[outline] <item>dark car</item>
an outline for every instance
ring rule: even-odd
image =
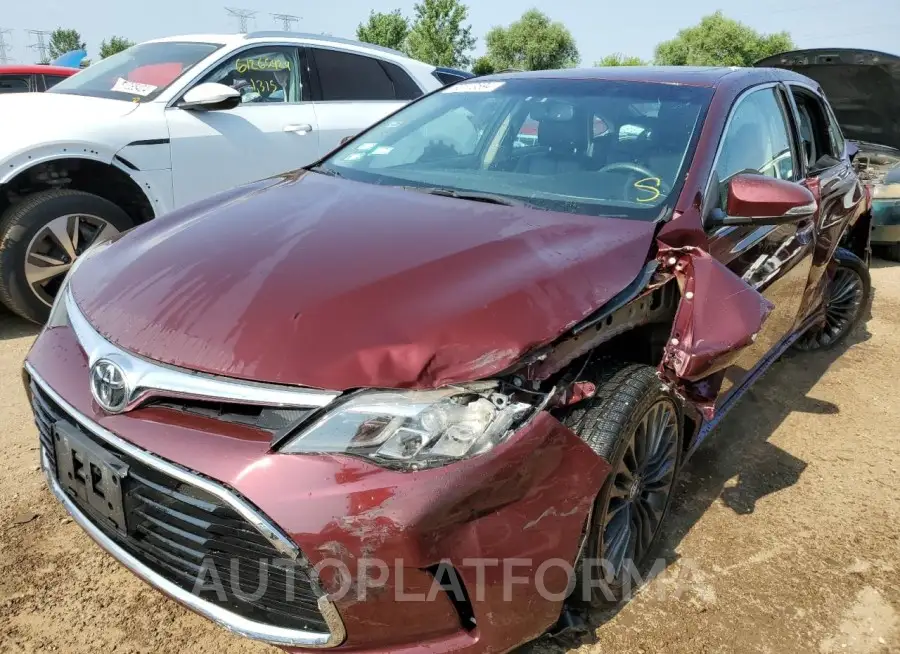
[[[53,87],[57,83],[78,72],[80,69],[60,66],[40,65],[0,65],[0,94],[10,93],[41,92]]]
[[[806,75],[820,84],[846,137],[856,141],[859,152],[852,158],[860,178],[871,188],[873,227],[871,240],[876,253],[887,259],[900,262],[900,56],[869,50],[820,48],[789,52],[764,59],[756,65],[766,67],[781,67]],[[806,132],[803,137],[808,152],[813,147]]]
[[[848,336],[868,303],[869,200],[850,163],[850,151],[817,85],[805,76],[773,69],[620,68],[509,74],[462,81],[413,102],[311,167],[234,189],[95,245],[78,259],[25,363],[24,379],[39,430],[43,467],[54,496],[100,545],[145,581],[232,631],[292,650],[503,652],[542,634],[585,602],[605,603],[628,595],[630,579],[649,565],[679,470],[722,418],[778,356],[792,346],[807,350],[834,346]],[[798,107],[819,116],[811,136],[831,164],[814,166],[805,155]],[[518,138],[525,126],[537,129],[533,145]]]

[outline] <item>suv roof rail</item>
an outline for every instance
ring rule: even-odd
[[[359,46],[407,58],[410,58],[406,54],[400,51],[375,44],[366,42],[323,34],[296,32],[277,30],[268,30],[251,32],[244,35],[246,39],[261,38],[273,38],[282,37],[304,39],[310,39],[339,44],[343,44]]]

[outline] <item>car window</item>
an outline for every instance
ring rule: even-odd
[[[336,50],[312,48],[314,59],[320,83],[323,101],[398,100],[393,82],[378,59]]]
[[[798,167],[795,160],[785,110],[774,88],[765,88],[751,93],[743,98],[734,110],[722,142],[716,168],[717,180],[723,184],[736,174],[744,172],[753,172],[782,179],[793,180]]]
[[[807,90],[793,85],[792,90],[798,114],[801,141],[807,157],[808,164],[811,170],[827,167],[842,156],[843,149],[843,141],[838,128],[830,123],[828,111],[823,103],[818,97]]]
[[[414,80],[399,66],[390,62],[382,61],[378,61],[390,78],[394,86],[394,98],[398,100],[410,100],[418,98],[424,94],[422,90]]]
[[[458,107],[424,123],[416,130],[395,141],[389,149],[377,150],[377,144],[371,149],[362,148],[361,152],[374,155],[369,167],[373,169],[394,167],[413,163],[444,159],[448,157],[465,157],[475,154],[484,131],[484,125],[480,124],[478,115],[468,107]]]
[[[242,104],[294,103],[306,100],[299,73],[299,51],[296,47],[275,47],[254,48],[242,51],[230,57],[202,79],[201,83],[213,82],[223,84],[240,91]]]
[[[667,214],[684,181],[682,171],[689,165],[713,89],[646,82],[598,81],[587,85],[575,80],[538,78],[483,81],[477,78],[446,87],[413,103],[344,145],[323,162],[322,167],[359,182],[393,186],[437,188],[499,196],[545,209],[586,215],[655,220]],[[609,126],[612,146],[619,131],[614,125],[618,117],[632,116],[631,104],[651,103],[658,107],[660,122],[666,125],[644,140],[639,148],[602,147],[596,158],[591,147],[594,133]],[[599,124],[593,118],[602,115],[612,122]]]
[[[10,93],[29,92],[31,89],[31,75],[0,75],[0,93]]]
[[[103,59],[67,78],[60,81],[47,92],[109,98],[137,102],[149,102],[156,98],[185,73],[222,46],[208,43],[167,41],[143,43]]]
[[[56,85],[67,78],[65,76],[51,75],[44,74],[43,76],[45,87],[46,89],[50,89]]]

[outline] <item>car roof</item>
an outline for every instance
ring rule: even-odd
[[[782,69],[765,68],[723,67],[655,66],[614,66],[579,69],[560,69],[556,70],[502,73],[478,78],[479,80],[490,79],[586,79],[628,81],[685,85],[707,87],[717,87],[726,80],[730,84],[750,86],[775,79],[803,81],[815,85],[808,77]]]
[[[69,76],[79,71],[81,69],[68,67],[36,64],[12,64],[10,65],[0,65],[0,74],[44,74]]]
[[[190,42],[207,43],[234,46],[249,42],[263,42],[275,40],[285,40],[328,45],[348,46],[353,49],[363,52],[378,53],[389,58],[423,66],[433,70],[434,67],[411,58],[402,52],[381,46],[350,39],[321,34],[284,31],[276,31],[272,30],[233,34],[197,34],[173,36],[156,39],[147,42]]]

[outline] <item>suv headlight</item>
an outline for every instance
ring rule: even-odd
[[[430,391],[370,391],[362,392],[333,407],[323,416],[291,437],[279,450],[284,453],[312,453],[339,452],[364,456],[384,465],[416,469],[435,466],[470,457],[486,452],[505,439],[513,427],[522,422],[534,409],[533,405],[511,401],[506,395],[488,390],[479,392],[457,387]]]

